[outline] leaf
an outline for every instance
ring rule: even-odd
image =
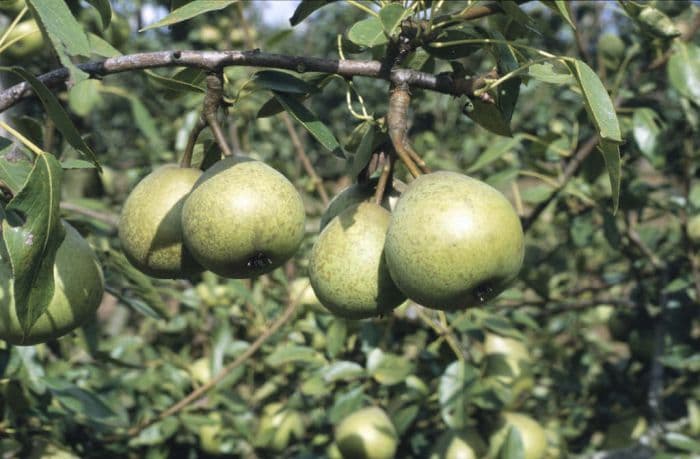
[[[329,357],[333,358],[343,349],[347,335],[347,325],[345,321],[341,319],[335,319],[328,328],[326,342],[326,350]]]
[[[632,123],[633,125],[633,136],[641,152],[646,156],[650,158],[654,156],[656,151],[657,142],[660,131],[658,116],[654,110],[645,107],[634,110]]]
[[[71,57],[78,55],[89,57],[91,48],[88,39],[81,24],[76,20],[64,1],[27,0],[27,4],[42,30],[42,34],[48,37],[56,52],[62,65],[69,69],[73,83],[78,83],[89,76],[73,64]]]
[[[235,3],[238,0],[194,0],[174,10],[164,18],[156,22],[141,29],[140,32],[152,29],[175,24],[208,12],[221,10]]]
[[[519,96],[521,77],[513,77],[503,82],[498,88],[496,92],[496,104],[499,108],[504,118],[509,124]],[[495,58],[497,63],[497,68],[500,75],[505,75],[520,68],[518,62],[510,46],[502,43],[496,43],[488,47]],[[492,37],[497,40],[505,42],[505,38],[498,32],[493,32]]]
[[[613,209],[613,214],[615,214],[618,208],[619,204],[621,173],[621,166],[619,144],[616,142],[604,139],[601,139],[598,145],[599,150],[602,152],[608,173],[612,191]]]
[[[318,91],[318,88],[314,87],[304,80],[286,72],[274,70],[263,70],[255,73],[252,78],[252,82],[256,84],[259,88],[286,93],[299,94],[307,94]]]
[[[496,160],[519,145],[520,141],[518,138],[511,138],[507,139],[498,139],[487,148],[467,170],[467,172],[474,172],[479,170],[485,166]]]
[[[81,388],[63,379],[47,377],[44,381],[47,387],[54,397],[62,404],[74,413],[86,416],[96,421],[112,421],[110,424],[117,420],[117,415],[98,395],[92,392]]]
[[[463,361],[455,361],[448,366],[439,381],[438,394],[441,416],[444,422],[450,427],[454,429],[460,429],[466,427],[467,415],[468,389],[478,380],[478,375],[476,371],[473,367],[469,366]]]
[[[466,115],[478,124],[490,131],[496,134],[508,137],[512,136],[509,122],[505,119],[504,115],[498,107],[493,103],[486,102],[479,99],[473,99],[470,104],[470,109],[462,110]]]
[[[525,459],[525,452],[523,443],[519,430],[509,426],[507,436],[499,451],[498,458],[501,459]]]
[[[378,348],[374,348],[367,357],[367,370],[372,377],[378,382],[383,385],[394,385],[402,382],[413,372],[413,365],[406,358],[393,354],[385,353]]]
[[[297,7],[294,12],[292,16],[289,20],[291,25],[295,26],[301,22],[314,12],[322,7],[334,2],[336,0],[302,0]]]
[[[669,39],[680,36],[681,33],[674,23],[667,15],[655,8],[647,6],[643,8],[635,18],[636,20],[643,30],[656,37],[665,39]]]
[[[696,440],[685,435],[677,432],[667,432],[665,435],[665,439],[668,444],[675,448],[696,454],[700,454],[700,441]]]
[[[675,44],[674,54],[670,58],[667,65],[668,76],[672,86],[683,96],[693,101],[696,105],[700,106],[700,47],[691,43],[687,43],[677,40]]]
[[[519,7],[517,2],[512,0],[500,0],[499,5],[512,20],[525,27],[537,33],[539,33],[537,25],[533,19],[529,16]]]
[[[332,152],[342,155],[340,144],[328,127],[318,119],[318,117],[293,97],[282,93],[275,92],[275,98],[284,108],[288,112],[307,129],[307,130],[323,147]]]
[[[5,209],[7,213],[16,212],[20,218],[24,220],[22,224],[13,226],[7,219],[2,222],[2,236],[12,269],[15,306],[18,319],[24,333],[28,333],[31,327],[46,309],[53,295],[54,289],[54,281],[53,270],[56,252],[65,235],[64,229],[59,220],[59,210],[62,169],[55,157],[49,154],[42,154],[37,156],[33,167],[24,186],[9,203]]]
[[[163,76],[148,70],[145,72],[152,82],[164,88],[178,92],[184,92],[205,93],[205,87],[200,83],[204,80],[205,74],[201,69],[193,68],[185,68],[177,71],[170,77]]]
[[[88,40],[90,44],[91,53],[100,56],[108,58],[122,55],[122,53],[101,37],[97,35],[92,33],[88,33]]]
[[[352,163],[348,175],[354,179],[368,164],[373,152],[374,139],[377,129],[373,122],[366,121],[367,128],[352,158]]]
[[[382,8],[379,12],[379,17],[384,32],[387,36],[392,37],[396,35],[400,28],[402,21],[410,15],[410,12],[397,3],[390,3]]]
[[[100,15],[102,27],[102,30],[106,29],[110,24],[112,16],[112,11],[111,6],[108,0],[86,0],[91,5],[97,10]]]
[[[528,75],[535,79],[546,83],[563,85],[564,84],[570,84],[572,81],[572,75],[566,68],[561,71],[556,71],[558,70],[553,63],[545,62],[544,63],[534,64],[528,68]]]
[[[460,41],[487,38],[478,32],[474,27],[466,25],[461,25],[457,27],[446,29],[438,33],[434,40],[429,43],[426,49],[428,53],[439,58],[449,60],[456,59],[469,56],[481,48],[479,45],[470,43],[459,43]]]
[[[90,162],[78,159],[68,159],[60,162],[61,166],[63,170],[70,169],[91,169],[96,167]]]
[[[568,24],[576,31],[576,27],[571,17],[568,6],[568,1],[564,0],[541,0],[545,5],[556,12],[565,19]]]
[[[326,361],[318,352],[311,348],[303,346],[291,345],[283,345],[274,350],[265,360],[268,365],[275,367],[289,363],[297,362],[312,363],[322,363]]]
[[[96,105],[98,105],[101,100],[99,89],[102,83],[98,80],[88,79],[81,82],[75,85],[69,90],[68,98],[69,108],[78,115],[83,117],[89,114]]]
[[[20,150],[15,148],[14,144],[10,140],[0,137],[0,180],[15,194],[19,193],[27,178],[32,168],[32,163]]]
[[[100,171],[101,168],[94,153],[81,136],[66,111],[52,92],[40,81],[30,73],[20,67],[0,67],[0,71],[9,71],[15,73],[29,83],[32,88],[57,128],[63,135],[70,145],[79,151],[95,164]]]
[[[596,73],[584,62],[577,59],[566,61],[572,73],[576,79],[581,89],[589,116],[594,123],[598,131],[601,138],[610,141],[621,143],[622,139],[618,120],[613,103],[604,85]]]
[[[387,43],[388,39],[384,32],[384,29],[382,23],[378,17],[371,17],[357,22],[352,26],[348,32],[348,39],[354,44],[370,48]]]
[[[330,383],[337,381],[348,381],[356,379],[364,375],[365,371],[363,367],[355,362],[345,361],[335,361],[320,371],[325,382]]]

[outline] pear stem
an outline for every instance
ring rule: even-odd
[[[218,71],[207,74],[206,81],[207,91],[203,103],[202,116],[209,126],[221,150],[225,156],[233,156],[233,153],[227,142],[220,124],[217,118],[217,111],[221,106],[223,98],[223,73],[219,69]]]
[[[197,121],[190,132],[187,143],[180,162],[180,168],[190,168],[193,152],[193,150],[199,135],[206,125],[206,123],[199,117]]]
[[[396,84],[390,92],[389,101],[389,109],[386,117],[390,139],[398,156],[414,178],[420,176],[422,173],[413,158],[420,156],[411,148],[407,139],[408,127],[408,111],[410,103],[410,96],[408,84],[407,83]]]
[[[388,187],[391,183],[391,178],[393,170],[393,165],[394,159],[392,154],[380,153],[380,158],[382,166],[381,174],[378,181],[374,196],[374,200],[377,205],[381,205],[383,199]]]

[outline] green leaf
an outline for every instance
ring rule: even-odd
[[[548,62],[543,62],[545,63],[533,64],[528,69],[528,75],[535,79],[546,83],[563,85],[572,83],[572,75],[567,68],[557,69],[555,61],[554,63]]]
[[[595,125],[601,138],[610,141],[621,143],[622,139],[618,120],[613,103],[604,85],[596,73],[584,62],[580,60],[575,59],[567,61],[568,66],[576,79],[581,89],[589,116]]]
[[[87,2],[95,8],[98,12],[100,16],[102,26],[102,30],[106,29],[110,24],[112,16],[112,11],[111,6],[109,0],[87,0]]]
[[[352,163],[348,175],[353,178],[357,177],[362,169],[367,166],[373,152],[374,140],[377,131],[377,127],[371,121],[367,121],[365,123],[367,127],[363,136],[352,158]]]
[[[31,10],[41,29],[43,34],[48,37],[56,52],[62,65],[69,69],[73,83],[78,83],[89,76],[73,64],[71,57],[78,55],[89,57],[91,48],[88,39],[81,24],[75,18],[64,1],[27,0],[27,5]]]
[[[410,15],[410,12],[397,3],[390,3],[382,8],[379,12],[379,17],[384,33],[391,38],[398,34],[402,21]]]
[[[657,141],[661,130],[659,124],[659,118],[655,111],[649,108],[645,108],[634,109],[632,122],[633,126],[633,136],[641,152],[647,157],[652,158],[655,154],[657,146]]]
[[[48,389],[57,400],[75,414],[86,416],[95,421],[113,424],[118,420],[116,413],[110,406],[96,394],[90,391],[81,388],[63,379],[53,378],[48,377],[44,381]]]
[[[377,348],[371,351],[367,357],[367,372],[380,384],[389,386],[403,382],[413,371],[413,365],[404,357],[392,354],[386,353]]]
[[[619,144],[616,142],[604,139],[602,139],[598,145],[599,150],[602,152],[608,173],[611,186],[613,205],[613,214],[615,214],[618,208],[620,191],[621,167]]]
[[[364,375],[365,371],[363,367],[355,362],[345,361],[336,361],[320,370],[323,378],[325,382],[330,383],[338,381],[348,381],[356,379]]]
[[[451,60],[469,56],[481,48],[478,44],[460,43],[460,41],[484,38],[488,38],[477,32],[474,27],[466,25],[461,25],[454,28],[446,29],[438,33],[434,40],[429,43],[426,49],[431,55],[442,59]]]
[[[361,385],[345,392],[336,393],[336,397],[333,405],[328,412],[328,421],[332,424],[337,424],[348,415],[362,407],[365,399],[364,389]]]
[[[343,349],[347,335],[347,324],[345,320],[337,318],[335,318],[328,328],[326,342],[326,350],[329,357],[333,358]]]
[[[309,347],[285,344],[280,346],[267,357],[265,361],[269,365],[275,367],[289,363],[295,362],[314,363],[324,363],[325,359],[316,351]]]
[[[672,86],[683,96],[693,101],[695,104],[700,106],[700,47],[691,43],[686,43],[678,40],[675,42],[674,53],[670,58],[667,65],[667,72]]]
[[[510,0],[501,0],[498,4],[512,20],[529,29],[537,32],[537,26],[534,20],[529,16],[521,9],[516,1]]]
[[[359,21],[352,26],[348,32],[348,39],[356,45],[370,48],[387,43],[388,39],[384,32],[383,24],[378,17],[371,17],[366,19]]]
[[[496,160],[508,152],[514,149],[520,143],[520,139],[516,138],[510,138],[508,139],[499,139],[492,143],[477,159],[467,170],[467,172],[474,172],[479,170],[485,166]]]
[[[498,458],[501,459],[525,459],[524,445],[520,433],[516,428],[510,427],[508,429],[508,433],[499,451]]]
[[[499,86],[495,92],[496,105],[498,106],[504,118],[509,124],[519,96],[521,77],[514,77],[505,81]],[[495,57],[497,64],[497,68],[500,75],[505,75],[518,69],[519,65],[514,53],[510,46],[502,43],[497,43],[489,46],[489,50]],[[493,32],[492,37],[497,40],[503,41],[506,39],[498,32]]]
[[[291,25],[294,26],[301,22],[314,12],[322,7],[334,2],[336,0],[302,0],[297,7],[294,12],[292,16],[289,20]]]
[[[80,135],[68,114],[56,97],[45,85],[34,76],[21,67],[0,67],[0,71],[9,71],[15,73],[29,83],[55,125],[72,147],[79,151],[95,164],[99,170],[101,170],[95,154]]]
[[[556,12],[565,19],[568,24],[569,24],[575,31],[576,27],[571,17],[568,6],[568,0],[541,0],[544,4]]]
[[[198,93],[205,93],[205,87],[200,83],[204,80],[205,74],[201,69],[191,68],[179,69],[170,77],[163,76],[149,70],[145,72],[152,82],[163,88],[180,93],[187,93],[191,92]]]
[[[221,10],[235,3],[238,0],[194,0],[174,10],[164,18],[156,22],[141,29],[140,32],[152,29],[175,24],[208,12]]]
[[[62,170],[60,164],[52,154],[40,154],[37,158],[25,184],[6,207],[7,214],[14,212],[23,220],[22,224],[16,225],[6,219],[2,223],[2,234],[13,275],[14,297],[17,316],[24,333],[28,333],[31,327],[46,309],[53,295],[54,289],[54,281],[53,270],[56,252],[65,235],[64,229],[59,220],[59,210]]]
[[[15,148],[14,143],[7,139],[0,137],[0,179],[15,195],[19,192],[26,181],[28,176],[32,169],[32,163],[20,150]]]
[[[78,115],[83,117],[89,114],[96,105],[98,105],[101,100],[99,89],[102,83],[98,80],[89,79],[80,82],[71,88],[68,95],[68,101],[70,109]]]
[[[337,154],[340,152],[340,156],[342,156],[340,145],[338,141],[328,127],[313,113],[292,96],[282,93],[275,92],[275,98],[284,108],[288,112],[307,129],[308,132],[326,149]]]
[[[90,46],[91,54],[95,54],[99,56],[108,58],[122,55],[122,53],[101,37],[97,35],[92,33],[88,33],[88,39]]]
[[[460,429],[466,427],[467,423],[467,415],[468,389],[478,380],[478,374],[474,368],[468,365],[463,361],[455,361],[448,366],[443,374],[440,378],[438,389],[438,394],[441,416],[444,422],[450,427],[454,429]]]
[[[681,35],[680,31],[669,17],[662,12],[655,8],[647,6],[643,8],[635,18],[635,19],[643,30],[656,37],[666,39],[670,39]]]
[[[665,439],[668,444],[675,448],[686,451],[696,454],[700,454],[700,441],[696,440],[685,435],[677,432],[667,432],[665,435]]]
[[[510,125],[501,110],[493,103],[483,101],[479,99],[472,99],[468,107],[463,111],[469,118],[486,129],[496,134],[508,137],[512,136]]]
[[[90,169],[95,168],[94,164],[90,162],[78,159],[68,159],[60,162],[61,166],[63,170],[70,169]]]
[[[307,94],[318,91],[318,88],[310,84],[304,80],[286,72],[274,70],[262,70],[254,74],[251,81],[256,84],[259,88],[286,93],[299,94]]]

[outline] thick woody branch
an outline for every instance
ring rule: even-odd
[[[273,68],[291,70],[301,73],[311,71],[335,74],[348,78],[359,76],[404,83],[412,87],[424,89],[457,96],[462,95],[473,95],[477,80],[459,78],[455,79],[451,74],[445,73],[436,75],[408,69],[397,69],[390,71],[379,61],[369,60],[341,60],[267,53],[256,50],[252,51],[163,51],[119,56],[97,62],[93,62],[77,65],[84,71],[94,77],[139,70],[169,67],[192,67],[215,72],[226,66],[244,66]],[[20,83],[0,92],[0,112],[7,110],[23,98],[31,95],[31,87],[26,83]],[[60,68],[39,76],[40,81],[50,87],[55,87],[65,82],[69,76],[68,69]]]

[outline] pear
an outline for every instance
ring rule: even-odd
[[[374,199],[375,190],[377,185],[378,179],[373,179],[363,183],[358,183],[348,186],[335,196],[329,203],[320,221],[320,230],[323,230],[328,223],[336,216],[350,206],[364,202],[368,202]],[[391,191],[384,196],[381,205],[388,210],[392,210],[398,200],[400,193],[396,187],[405,187],[402,181],[394,180],[395,184]]]
[[[309,266],[309,276],[313,290],[323,305],[335,315],[350,319],[359,319],[368,318],[389,312],[405,300],[405,296],[395,286],[388,272],[384,258],[384,242],[391,215],[386,209],[372,202],[365,202],[349,207],[331,221],[321,233],[311,252]]]
[[[500,450],[507,440],[511,430],[515,431],[519,435],[522,446],[522,459],[544,459],[547,449],[547,439],[545,431],[538,422],[525,414],[513,412],[505,412],[501,415],[500,424],[500,428],[492,434],[489,443],[491,447]]]
[[[335,430],[335,440],[343,458],[362,459],[394,459],[398,443],[398,436],[394,426],[387,414],[379,407],[367,407],[354,412],[342,420]]]
[[[477,459],[483,457],[488,450],[484,442],[474,430],[468,430],[462,431],[450,430],[441,435],[438,439],[430,454],[429,459]]]
[[[524,258],[524,238],[520,220],[508,200],[497,190],[483,182],[457,173],[443,171],[420,176],[410,184],[400,198],[394,210],[386,238],[385,257],[392,278],[400,290],[411,299],[427,307],[445,310],[453,310],[481,304],[499,294],[518,274]]]
[[[301,197],[292,184],[279,172],[262,162],[243,157],[228,157],[216,163],[202,174],[184,204],[182,215],[182,225],[185,244],[197,261],[204,267],[224,277],[239,278],[254,277],[271,271],[281,265],[296,253],[304,237],[305,223],[305,212]]]
[[[183,245],[181,218],[182,208],[186,197],[201,174],[199,169],[179,167],[175,165],[166,165],[157,169],[143,179],[130,194],[124,203],[119,223],[119,236],[124,253],[128,260],[141,271],[153,277],[162,278],[184,278],[203,270]]]
[[[31,345],[48,341],[61,337],[84,323],[91,318],[101,302],[104,291],[104,281],[102,271],[88,243],[72,226],[64,222],[65,237],[57,249],[53,270],[54,280],[54,294],[43,314],[41,314],[25,336],[20,325],[15,306],[10,262],[0,254],[0,339],[16,345]]]

